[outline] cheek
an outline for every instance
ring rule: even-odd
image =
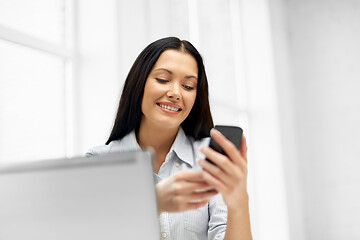
[[[144,109],[148,109],[148,107],[147,107],[151,102],[152,95],[151,91],[152,93],[151,87],[147,82],[144,88],[144,91],[141,105],[141,109],[144,114]]]
[[[154,87],[147,85],[146,85],[144,89],[144,92],[142,101],[142,105],[144,105],[149,104],[154,97]]]
[[[151,100],[153,101],[157,99],[163,95],[164,93],[164,89],[162,87],[155,84],[150,85],[150,83],[144,90],[144,98],[148,99],[146,100]],[[145,96],[146,94],[146,98]]]
[[[196,94],[197,93],[193,94],[194,93],[187,95],[186,106],[188,110],[191,110],[195,102],[196,98]]]

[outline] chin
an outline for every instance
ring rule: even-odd
[[[165,123],[161,123],[158,125],[162,127],[160,128],[167,129],[178,129],[180,126],[180,124],[175,124]]]
[[[158,124],[157,125],[164,129],[172,129],[179,128],[182,122],[178,121],[169,121],[169,119],[165,120],[164,119],[162,120],[157,121]]]

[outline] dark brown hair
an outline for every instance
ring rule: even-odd
[[[111,141],[121,139],[133,130],[138,131],[142,115],[141,105],[144,92],[145,83],[153,67],[160,56],[165,50],[172,49],[188,53],[196,59],[198,67],[198,78],[197,93],[194,105],[188,117],[180,124],[186,135],[194,137],[196,139],[200,139],[204,137],[208,137],[210,131],[213,126],[213,122],[210,110],[208,95],[208,84],[202,57],[193,45],[189,42],[185,40],[181,40],[175,37],[168,37],[157,40],[146,47],[137,58],[131,68],[125,81],[119,104],[117,113],[113,128],[106,144],[109,144]]]

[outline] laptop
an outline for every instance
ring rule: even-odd
[[[155,188],[155,182],[152,164],[152,154],[147,151],[137,151],[97,156],[88,158],[84,157],[52,160],[45,160],[0,167],[0,240],[22,240],[26,239],[47,240],[86,240],[139,239],[156,240],[160,239],[160,233]]]

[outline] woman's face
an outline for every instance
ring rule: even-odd
[[[197,63],[194,57],[190,54],[175,50],[165,50],[160,56],[150,73],[145,84],[144,93],[141,106],[143,115],[141,124],[145,124],[162,128],[178,128],[189,114],[194,104],[196,98],[198,70]]]

